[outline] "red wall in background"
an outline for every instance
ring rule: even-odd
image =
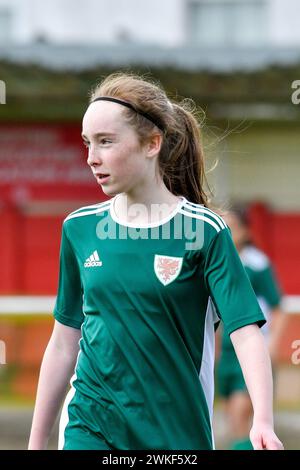
[[[267,207],[259,202],[251,205],[250,214],[250,220],[254,242],[267,253],[273,262],[278,279],[282,287],[284,293],[288,295],[300,295],[300,277],[299,273],[300,259],[300,213],[277,213],[269,211]]]
[[[98,185],[86,163],[87,151],[82,142],[80,124],[33,124],[0,124],[0,261],[0,294],[55,294],[57,282],[58,259],[62,222],[67,213],[83,204],[95,203],[107,199]]]
[[[275,265],[282,278],[282,282],[288,293],[295,294],[300,294],[300,227],[300,216],[296,214],[283,214],[277,217],[274,217],[273,226],[273,257]]]
[[[52,294],[56,292],[58,261],[62,217],[54,216],[26,216],[10,211],[6,211],[1,213],[0,254],[0,259],[2,260],[0,274],[0,294]]]
[[[86,150],[82,143],[80,122],[78,125],[70,124],[53,124],[0,125],[0,132],[0,267],[0,294],[56,294],[57,283],[58,261],[62,221],[70,210],[64,209],[66,203],[76,208],[83,204],[94,203],[107,199],[95,181],[86,163]],[[272,258],[280,282],[285,293],[300,295],[300,214],[272,213],[262,204],[252,204],[250,213],[252,230],[256,243]],[[56,209],[52,207],[56,200]]]
[[[80,124],[29,124],[15,125],[9,124],[0,126],[0,182],[1,200],[11,205],[32,201],[51,200],[96,199],[99,195],[99,189],[86,163],[87,151],[82,142],[81,133],[81,128]]]

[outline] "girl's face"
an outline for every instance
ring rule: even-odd
[[[149,177],[149,161],[146,146],[142,146],[139,141],[138,136],[134,128],[127,123],[123,115],[123,111],[122,106],[116,103],[102,101],[98,101],[90,104],[84,116],[82,126],[82,135],[84,142],[88,149],[88,157],[87,162],[91,169],[97,181],[101,186],[103,191],[106,195],[111,196],[123,192],[129,193],[132,189],[142,185]]]

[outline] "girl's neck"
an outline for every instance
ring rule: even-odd
[[[137,188],[133,191],[120,193],[119,199],[125,201],[126,201],[128,207],[133,204],[141,204],[150,209],[152,204],[168,204],[170,205],[178,203],[178,196],[176,196],[170,192],[163,182],[160,183],[156,185],[152,184],[148,187]]]
[[[129,194],[124,192],[117,195],[115,203],[114,209],[118,217],[124,221],[140,223],[145,224],[158,222],[166,217],[174,211],[180,202],[180,198],[171,193],[166,187],[165,190],[161,190],[153,191],[153,188],[150,193],[145,192],[141,194]]]

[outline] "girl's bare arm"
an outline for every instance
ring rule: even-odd
[[[274,432],[273,425],[273,384],[270,358],[265,340],[259,328],[256,324],[251,324],[236,330],[230,336],[237,356],[241,366],[251,399],[254,411],[253,424],[250,434],[250,439],[255,450],[267,449],[272,450],[280,450],[284,447]]]
[[[55,321],[53,332],[45,351],[41,366],[33,418],[28,448],[30,450],[37,450],[46,449],[51,431],[66,393],[69,382],[74,370],[79,349],[79,340],[81,336],[81,330],[67,326]]]

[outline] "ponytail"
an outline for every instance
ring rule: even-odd
[[[208,187],[205,175],[204,162],[204,157],[201,142],[200,126],[190,107],[190,103],[186,100],[180,104],[173,103],[173,120],[169,119],[169,128],[165,136],[159,158],[161,171],[165,184],[171,192],[177,195],[183,195],[190,201],[207,206],[209,202],[204,186]]]

